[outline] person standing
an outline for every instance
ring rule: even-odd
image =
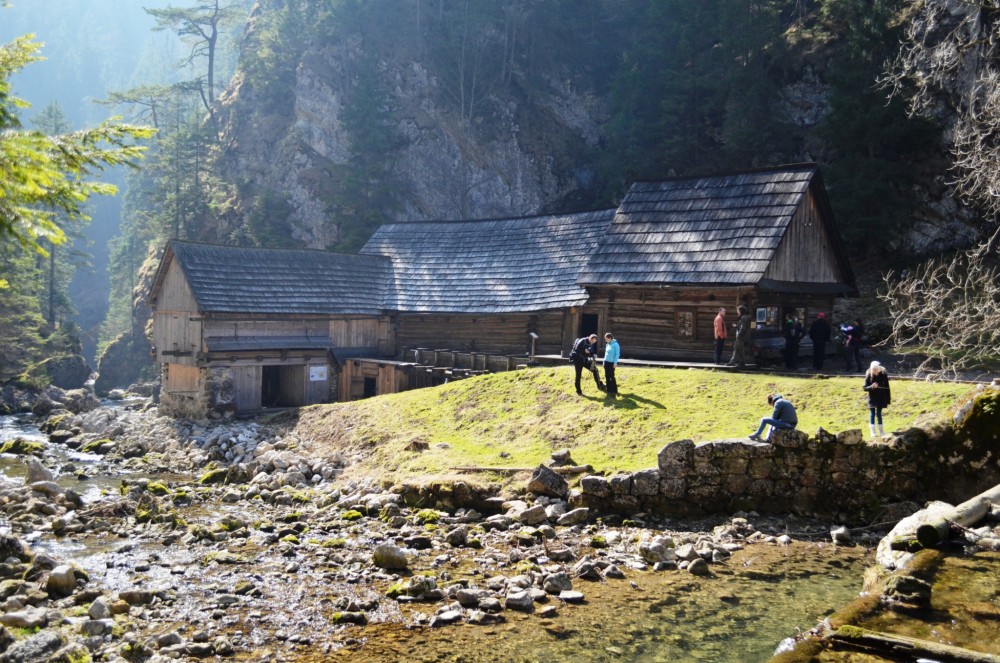
[[[766,426],[770,425],[772,430],[779,429],[794,429],[797,425],[797,414],[795,409],[791,402],[785,399],[779,394],[774,394],[767,397],[768,404],[773,406],[771,417],[761,419],[759,426],[755,433],[751,434],[749,438],[756,441],[768,441],[770,437],[762,439],[761,434]]]
[[[582,372],[584,368],[592,372],[596,383],[599,390],[604,390],[604,386],[600,380],[599,374],[594,363],[597,356],[597,344],[598,338],[597,334],[591,334],[590,336],[577,339],[574,343],[570,356],[575,368],[575,385],[577,394],[582,396],[581,380]]]
[[[605,344],[605,353],[603,361],[605,376],[605,383],[607,395],[618,396],[618,387],[616,377],[616,368],[617,364],[620,359],[620,346],[618,342],[614,337],[612,333],[609,332],[604,334]]]
[[[735,333],[734,350],[731,360],[728,364],[742,367],[746,364],[750,357],[751,353],[751,334],[749,310],[746,306],[740,305],[737,310],[739,317],[738,321],[735,325],[736,329]]]
[[[816,319],[811,325],[808,334],[813,344],[813,368],[818,371],[822,370],[825,357],[825,345],[830,341],[832,334],[831,326],[827,320],[824,312],[819,312]]]
[[[857,318],[852,326],[848,326],[845,330],[846,335],[845,350],[845,362],[847,371],[852,371],[852,359],[857,371],[862,371],[862,365],[861,352],[864,342],[864,327],[860,318]]]
[[[720,307],[717,315],[714,320],[714,360],[716,365],[722,364],[722,357],[725,341],[728,336],[725,321],[726,308]]]
[[[868,394],[868,405],[870,413],[870,418],[869,426],[872,437],[876,438],[876,423],[877,425],[877,435],[881,437],[885,435],[882,416],[882,410],[891,404],[891,391],[888,376],[883,366],[877,361],[872,361],[866,374],[863,388]]]
[[[794,313],[788,313],[784,327],[785,347],[784,357],[786,370],[796,370],[798,365],[798,358],[800,342],[805,335],[803,327],[800,321],[795,318]]]

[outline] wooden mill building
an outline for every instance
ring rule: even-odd
[[[713,319],[719,307],[749,306],[756,321],[758,338],[776,334],[783,315],[792,312],[808,324],[818,311],[831,309],[834,298],[854,293],[853,277],[840,245],[818,168],[805,164],[727,175],[635,183],[616,210],[495,220],[392,223],[379,228],[358,256],[318,251],[253,249],[170,241],[166,248],[151,291],[156,359],[163,371],[161,402],[168,411],[196,416],[219,406],[246,412],[269,406],[290,406],[390,393],[432,383],[414,370],[413,353],[421,347],[454,359],[459,354],[491,371],[490,356],[522,363],[528,354],[559,355],[580,335],[611,329],[622,341],[624,357],[703,360],[711,356]]]
[[[597,317],[597,328],[614,330],[633,358],[709,359],[712,355],[713,321],[720,307],[727,307],[727,321],[736,321],[736,306],[747,305],[756,326],[755,336],[763,343],[779,335],[782,321],[789,312],[808,326],[820,311],[830,312],[835,297],[855,294],[854,278],[835,229],[829,202],[816,165],[808,164],[718,176],[682,178],[633,184],[616,211],[610,227],[581,272],[579,282],[589,290],[586,312]]]

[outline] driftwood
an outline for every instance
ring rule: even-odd
[[[910,660],[925,658],[946,663],[952,662],[961,663],[1000,663],[1000,657],[990,654],[944,644],[902,636],[887,634],[851,626],[843,626],[825,637],[830,641],[836,644],[868,652],[883,654],[894,659],[899,658]]]
[[[451,471],[464,472],[493,472],[503,474],[515,474],[524,472],[528,473],[533,472],[537,468],[501,467],[463,466],[451,467]],[[566,466],[550,467],[551,470],[561,475],[571,475],[589,473],[594,471],[592,466],[588,465],[577,465],[573,466]]]
[[[1000,484],[942,513],[919,526],[916,531],[916,536],[919,543],[925,547],[933,547],[945,542],[949,539],[952,524],[965,528],[975,524],[987,516],[992,505],[1000,506]]]

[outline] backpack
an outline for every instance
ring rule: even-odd
[[[579,338],[574,342],[570,353],[568,359],[571,362],[575,362],[580,356],[581,342],[585,340],[585,338]]]

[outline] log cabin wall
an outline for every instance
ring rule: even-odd
[[[563,336],[564,314],[562,309],[533,314],[428,315],[399,313],[396,318],[395,338],[396,342],[396,356],[403,357],[415,348],[444,348],[455,351],[504,355],[527,356],[531,349],[531,339],[529,332],[537,333],[539,337],[535,344],[535,354],[559,354],[563,348]]]
[[[619,287],[594,287],[587,310],[604,309],[604,330],[613,333],[621,345],[623,357],[640,359],[672,359],[707,360],[713,357],[714,320],[720,306],[727,309],[726,321],[730,325],[737,320],[736,306],[745,303],[753,309],[756,300],[752,289],[730,289],[722,290],[702,289]]]

